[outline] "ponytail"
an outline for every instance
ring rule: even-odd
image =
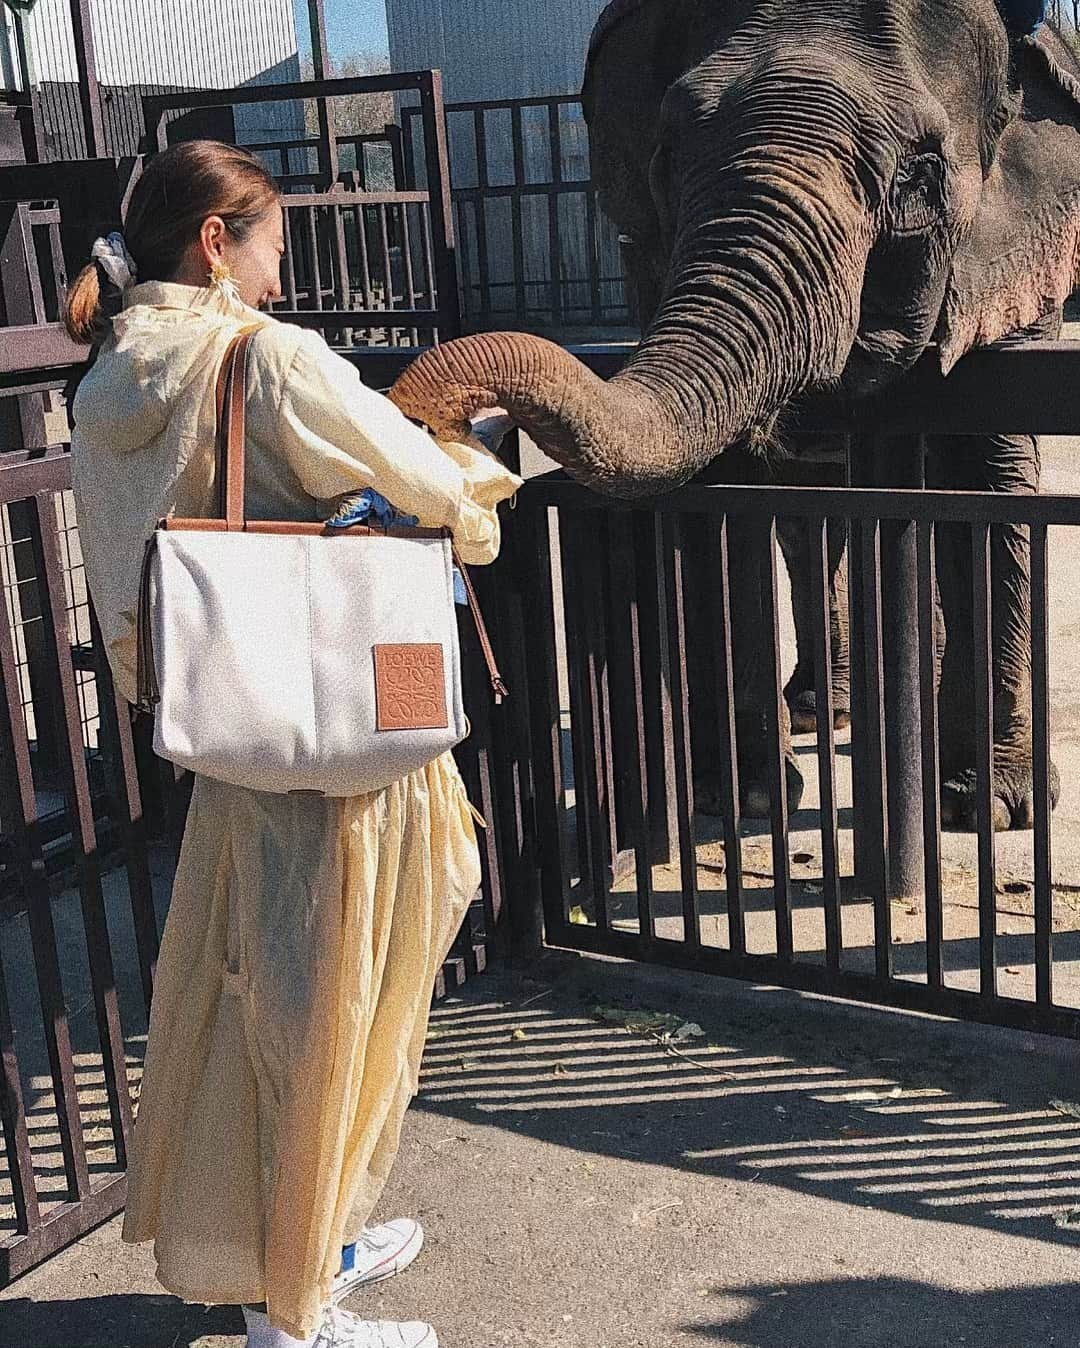
[[[96,261],[84,267],[68,290],[63,313],[64,326],[72,340],[81,345],[99,345],[107,335],[112,318],[121,310],[121,292],[103,276]]]
[[[203,222],[212,214],[221,217],[231,238],[240,242],[280,197],[274,178],[252,153],[236,146],[210,141],[182,141],[150,159],[134,188],[126,215],[123,236],[114,233],[94,244],[93,260],[78,274],[68,293],[62,321],[75,342],[96,346],[109,334],[111,321],[121,310],[123,291],[137,275],[139,281],[168,281],[175,275],[185,252],[198,237]]]

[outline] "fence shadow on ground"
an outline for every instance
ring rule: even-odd
[[[726,1305],[719,1310],[714,1326],[687,1325],[682,1332],[689,1340],[719,1341],[742,1348],[822,1348],[822,1344],[843,1344],[847,1348],[943,1348],[947,1345],[1006,1345],[1010,1348],[1044,1348],[1075,1343],[1080,1288],[1070,1284],[1053,1284],[1020,1289],[995,1289],[969,1293],[944,1290],[910,1278],[855,1279],[847,1278],[800,1284],[757,1285],[721,1294]]]
[[[1076,1044],[830,1002],[784,990],[742,988],[723,979],[702,980],[569,958],[560,977],[545,992],[533,981],[486,979],[434,1013],[417,1108],[512,1129],[562,1146],[821,1197],[858,1206],[1080,1247],[1080,1116],[1059,1111],[1050,1101],[1076,1098]],[[708,1037],[675,1049],[589,1014],[598,1005],[621,1010],[656,1010],[699,1023]],[[1075,1226],[1057,1224],[1076,1209]]]
[[[245,1332],[240,1308],[190,1305],[165,1295],[108,1295],[94,1298],[39,1302],[25,1297],[0,1301],[0,1343],[15,1348],[171,1348],[189,1348],[217,1336],[241,1336]]]

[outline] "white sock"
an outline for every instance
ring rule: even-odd
[[[247,1329],[247,1338],[245,1348],[314,1348],[318,1335],[302,1340],[293,1337],[282,1330],[272,1327],[267,1316],[264,1312],[253,1310],[245,1305],[242,1309]]]

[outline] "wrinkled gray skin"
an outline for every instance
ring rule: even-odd
[[[936,337],[946,371],[966,351],[1053,315],[1074,288],[1080,209],[1080,91],[1066,47],[1047,30],[1012,45],[991,0],[614,0],[597,24],[584,91],[595,168],[607,210],[633,242],[631,269],[648,331],[627,368],[605,384],[554,345],[518,334],[485,334],[442,345],[410,367],[393,392],[400,407],[444,432],[461,432],[472,409],[500,405],[577,479],[600,491],[634,498],[682,484],[731,448],[768,440],[778,412],[809,390],[839,384],[854,395],[873,394],[904,374]],[[1002,529],[994,541],[996,811],[1001,825],[1026,823],[1031,805],[1026,639],[1030,622],[1027,543],[1022,531]],[[958,560],[955,586],[941,586],[951,639],[942,670],[943,726],[958,733],[943,744],[943,768],[956,782],[949,810],[963,818],[971,793],[960,779],[972,762],[963,634],[966,597]],[[998,490],[1035,490],[1038,475],[1034,443],[1027,439],[931,446],[939,477]]]

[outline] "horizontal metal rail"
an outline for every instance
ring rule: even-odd
[[[1080,342],[1055,341],[985,347],[967,354],[946,377],[941,372],[937,348],[930,348],[899,386],[878,398],[852,401],[839,397],[816,396],[792,405],[785,413],[785,424],[791,432],[845,434],[868,429],[883,434],[907,432],[965,434],[1074,434],[1080,423]],[[373,387],[387,388],[425,348],[394,348],[344,352]],[[635,343],[568,345],[567,350],[604,379],[617,375],[634,353]]]

